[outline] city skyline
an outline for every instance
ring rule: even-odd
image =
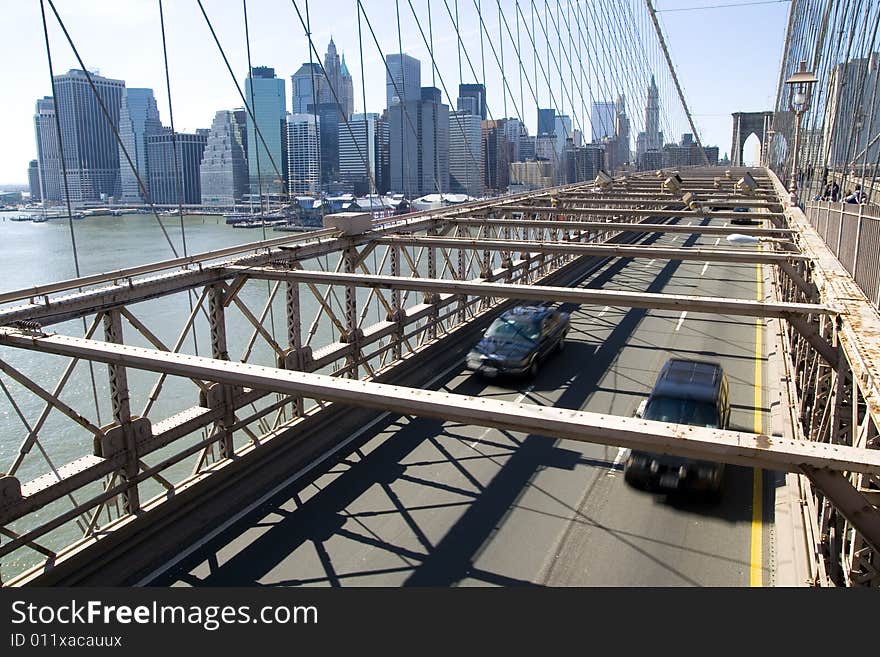
[[[161,57],[136,57],[125,40],[134,32],[142,34],[151,51],[162,52],[154,4],[134,0],[123,10],[111,7],[98,8],[74,1],[65,4],[62,15],[82,53],[87,67],[99,67],[106,76],[126,79],[134,87],[153,88],[161,114],[167,117],[167,101]],[[176,127],[182,133],[209,126],[215,111],[242,105],[198,10],[174,5],[167,8],[166,14]],[[333,38],[341,55],[345,55],[354,80],[354,110],[361,113],[365,94],[367,112],[380,111],[383,105],[385,71],[371,38],[364,37],[366,90],[360,83],[360,66],[357,56],[357,20],[356,11],[334,12],[342,3],[314,7],[311,15],[314,42],[321,50]],[[280,79],[288,80],[309,59],[301,27],[289,3],[269,2],[251,8],[251,32],[259,31],[263,38],[252,40],[252,63],[274,67]],[[730,114],[701,118],[703,108],[719,99],[718,88],[707,94],[709,57],[688,58],[680,55],[682,81],[698,123],[720,124],[715,130],[700,129],[705,144],[727,144],[730,132]],[[33,99],[50,94],[44,56],[13,70],[13,83],[23,98],[1,109],[7,124],[23,125],[32,121]],[[240,41],[240,14],[214,3],[204,2],[241,84],[247,56]],[[34,141],[16,134],[0,164],[0,181],[26,183],[27,162],[36,155]],[[9,7],[10,15],[22,29],[0,46],[3,50],[18,43],[25,51],[43,40],[38,8],[25,5]],[[456,94],[458,83],[455,33],[436,29],[434,53],[450,94]],[[750,105],[741,92],[756,89],[754,82],[738,87],[735,76],[727,82],[727,96],[737,99],[727,108],[731,111],[769,108],[775,95],[775,74],[767,73],[764,85],[764,99]],[[674,55],[700,44],[699,37],[676,38],[695,17],[693,13],[661,15]],[[403,51],[423,60],[424,74],[430,76],[430,58],[411,16],[402,15],[403,29]],[[511,101],[489,59],[486,72],[487,104],[491,118],[501,118],[504,100]],[[56,25],[49,24],[56,74],[76,65]],[[775,22],[773,53],[780,51],[786,12],[770,7],[752,9],[742,14],[772,16]],[[710,26],[733,29],[748,22],[735,12],[700,12]],[[531,130],[535,125],[536,106],[549,106],[546,85],[535,85],[540,102],[521,103],[522,117]],[[480,27],[462,18],[462,40],[479,48]],[[398,52],[396,34],[382,30],[378,36],[385,54]],[[611,101],[617,92],[629,95],[629,89],[602,90],[600,98],[584,98],[588,110],[591,100]],[[377,6],[365,1],[364,8],[377,24]],[[704,70],[688,80],[688,69],[699,64]],[[497,16],[486,16],[486,29],[498,26]],[[465,64],[462,83],[474,82]],[[444,94],[443,101],[454,110],[455,101]],[[281,40],[281,27],[272,24],[282,22],[288,35]],[[575,108],[574,123],[579,121],[580,108]],[[633,135],[644,128],[633,124]],[[559,108],[566,114],[572,110],[567,105]],[[19,43],[19,34],[32,37]]]

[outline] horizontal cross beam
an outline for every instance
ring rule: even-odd
[[[880,474],[880,451],[837,445],[789,440],[758,434],[665,423],[582,411],[520,403],[293,371],[58,335],[29,333],[11,329],[0,329],[0,344],[48,353],[210,381],[382,410],[407,415],[413,415],[597,444],[605,444],[747,466],[798,472],[806,468],[825,468],[830,470]]]
[[[227,272],[231,275],[245,274],[253,278],[354,286],[385,289],[393,289],[513,299],[539,303],[550,302],[681,311],[773,318],[818,314],[832,315],[837,313],[836,309],[823,305],[796,303],[768,303],[738,299],[591,289],[482,282],[478,280],[467,281],[328,272],[307,270],[293,270],[253,267],[226,267]]]
[[[796,260],[809,260],[806,256],[794,253],[784,253],[780,252],[686,247],[678,248],[555,242],[489,239],[484,238],[392,236],[378,239],[378,243],[417,247],[428,246],[452,249],[529,252],[533,253],[610,256],[629,258],[642,258],[740,263],[760,263],[775,264],[786,263]]]
[[[487,208],[480,210],[475,210],[473,214],[495,212],[521,212],[541,214],[555,214],[615,216],[654,216],[686,218],[710,218],[731,219],[749,217],[764,219],[784,219],[785,215],[781,213],[758,212],[710,212],[687,210],[614,208],[610,207],[585,208],[581,207],[523,206],[510,205],[497,208]]]
[[[661,224],[606,222],[599,221],[533,220],[450,218],[447,222],[459,225],[477,227],[486,226],[509,227],[528,227],[585,230],[674,233],[714,235],[745,234],[755,236],[780,236],[789,235],[794,232],[789,229],[769,228],[750,226],[710,226],[674,224]]]

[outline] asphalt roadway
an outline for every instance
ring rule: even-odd
[[[312,481],[282,491],[150,582],[162,586],[443,586],[528,585],[561,586],[743,586],[772,584],[772,519],[774,474],[728,465],[721,502],[714,504],[684,495],[653,494],[632,489],[623,481],[624,450],[428,419],[396,418],[371,434]],[[458,367],[441,378],[437,385],[450,392],[630,416],[645,397],[664,362],[672,356],[720,361],[731,385],[732,428],[752,431],[768,421],[761,382],[767,380],[764,348],[755,344],[763,333],[763,321],[740,317],[584,306],[562,308],[571,313],[571,329],[564,351],[551,357],[534,380],[489,381]],[[581,284],[594,288],[757,299],[759,269],[757,265],[613,259]],[[664,234],[645,237],[640,243],[670,246],[727,246],[722,237]]]

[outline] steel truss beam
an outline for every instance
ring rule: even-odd
[[[513,205],[500,208],[491,208],[472,212],[473,215],[503,212],[515,212],[549,214],[590,215],[632,217],[649,216],[659,216],[673,218],[709,218],[732,219],[747,217],[763,219],[769,219],[783,220],[786,216],[782,213],[760,212],[709,212],[688,210],[652,209],[631,209],[607,207],[585,208],[578,207],[526,206],[518,206]],[[676,203],[672,200],[671,205]]]
[[[482,282],[478,280],[469,281],[338,273],[320,271],[261,268],[229,267],[230,275],[246,274],[254,278],[293,281],[316,284],[347,285],[387,289],[402,289],[432,293],[442,293],[533,301],[538,303],[551,302],[682,311],[761,317],[785,318],[802,315],[834,315],[837,311],[830,306],[798,303],[764,303],[750,300],[605,290]]]
[[[59,335],[40,334],[0,328],[0,344],[53,354],[91,360],[117,366],[153,371],[273,392],[384,410],[400,414],[430,417],[469,424],[599,444],[606,444],[754,467],[800,472],[805,467],[880,475],[880,451],[775,438],[770,436],[659,422],[419,389],[253,365]]]
[[[689,247],[678,248],[570,243],[543,241],[506,240],[479,238],[453,238],[402,236],[378,238],[379,244],[395,244],[409,246],[425,246],[452,249],[481,250],[494,250],[554,254],[611,256],[627,258],[644,258],[678,260],[692,260],[718,262],[783,264],[798,260],[807,260],[806,256],[794,253]]]
[[[474,227],[486,226],[499,227],[523,227],[635,232],[688,233],[706,235],[744,234],[758,236],[787,236],[795,232],[789,229],[768,228],[749,226],[709,226],[673,224],[657,224],[590,221],[534,220],[449,218],[446,222],[458,225]]]

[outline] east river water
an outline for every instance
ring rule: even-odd
[[[9,219],[21,212],[0,213],[0,292],[7,292],[76,277],[69,225],[67,219],[54,219],[44,223],[14,222]],[[81,277],[170,259],[175,257],[154,215],[95,216],[73,222]],[[5,375],[0,375],[15,404],[0,390],[0,473],[9,473],[28,431],[19,414],[32,427],[46,404]],[[79,363],[59,398],[98,426],[112,422],[106,366]],[[188,255],[263,240],[263,229],[233,229],[222,216],[190,215],[183,218]],[[91,434],[55,410],[37,435],[55,468],[94,451]],[[134,305],[129,309],[171,349],[190,312],[190,299],[186,293],[179,294]],[[47,389],[52,391],[70,359],[0,347],[0,357]],[[181,410],[198,404],[198,390],[188,380],[169,379],[148,415],[153,423]],[[230,308],[227,328],[231,359],[240,359],[254,330],[239,313]],[[157,374],[128,370],[133,414],[140,415],[157,378]],[[34,445],[14,475],[23,483],[51,471],[46,459]],[[11,557],[0,558],[0,571],[4,580],[39,560],[36,552],[21,549]],[[241,293],[252,313],[259,315],[269,294],[269,284],[251,281]],[[264,325],[274,326],[282,346],[286,342],[282,287]],[[180,351],[211,355],[206,322],[200,316],[198,345],[188,338]],[[44,542],[54,550],[82,535],[71,522]],[[179,217],[161,217],[179,256],[184,254]],[[258,339],[249,362],[273,364],[274,354],[263,339]],[[81,319],[45,327],[49,330],[79,337],[85,332]],[[70,508],[69,498],[38,511],[43,520]],[[151,346],[123,320],[125,343]],[[314,346],[324,345],[332,330],[329,325],[318,327]],[[304,331],[317,309],[313,302],[303,302]],[[33,525],[19,522],[9,526],[20,533]],[[267,239],[293,234],[276,232],[266,229]],[[95,337],[103,340],[103,327],[99,327]],[[100,413],[96,412],[93,379]],[[86,492],[80,492],[79,499],[87,497]]]

